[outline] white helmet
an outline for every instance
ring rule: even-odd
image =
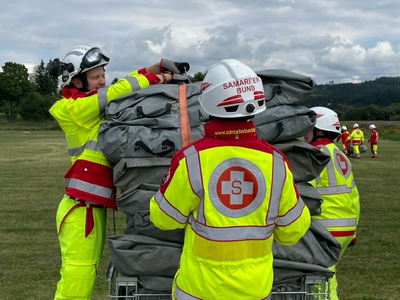
[[[226,59],[219,62],[212,68],[208,71],[203,81],[201,88],[202,92],[199,96],[199,103],[205,112],[212,116],[223,118],[236,118],[252,116],[258,114],[266,109],[264,91],[263,85],[261,80],[251,68],[235,59]]]
[[[369,127],[370,130],[376,129],[376,126],[373,124],[372,123]]]
[[[314,107],[310,109],[314,111],[315,111],[317,115],[317,122],[316,120],[315,128],[325,131],[332,132],[340,134],[340,123],[337,114],[332,110],[328,108],[324,107]]]
[[[63,70],[62,77],[63,85],[68,85],[73,77],[81,73],[83,73],[91,69],[95,68],[99,66],[103,66],[107,65],[109,61],[108,57],[104,55],[100,49],[96,47],[92,48],[82,45],[80,45],[70,49],[64,58],[62,62],[66,65],[71,64],[73,65],[73,71],[71,67],[69,70]]]
[[[342,131],[346,131],[347,129],[347,127],[343,125],[341,128]]]
[[[353,129],[358,128],[359,128],[359,125],[356,123],[353,124]]]

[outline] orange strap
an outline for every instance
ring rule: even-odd
[[[193,138],[187,110],[186,95],[186,87],[185,83],[178,84],[179,88],[179,101],[180,115],[181,137],[182,147],[183,147],[192,142],[193,142]]]

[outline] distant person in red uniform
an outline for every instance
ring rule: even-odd
[[[371,154],[371,158],[377,158],[378,139],[378,133],[374,124],[371,124],[369,127],[370,131],[371,129],[371,134],[368,141],[369,141],[370,145]]]
[[[342,141],[343,148],[343,152],[347,155],[348,155],[348,149],[349,141],[347,139],[350,134],[349,133],[346,126],[342,126],[341,129],[341,133],[337,136],[336,141],[337,142]]]

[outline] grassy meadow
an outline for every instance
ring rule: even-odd
[[[64,193],[63,176],[70,164],[63,133],[59,131],[28,131],[22,130],[0,130],[0,292],[0,300],[41,300],[52,299],[59,279],[60,257],[55,225],[55,215],[58,204]],[[338,266],[338,276],[341,300],[400,300],[400,141],[382,139],[379,144],[378,159],[371,159],[369,153],[363,153],[361,159],[351,159],[354,174],[361,198],[361,217],[358,232],[357,245],[348,249]],[[108,299],[108,283],[105,278],[109,255],[108,247],[105,246],[99,274],[93,295],[94,300]],[[116,212],[117,226],[117,234],[123,230],[125,220],[122,212]],[[114,234],[111,211],[109,211],[107,230],[108,235]]]

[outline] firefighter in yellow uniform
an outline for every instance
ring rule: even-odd
[[[315,111],[317,115],[317,121],[314,129],[305,136],[305,141],[319,148],[324,152],[330,155],[331,160],[312,184],[315,186],[323,201],[321,207],[321,214],[314,216],[335,238],[341,245],[340,257],[354,238],[355,241],[356,227],[358,223],[360,210],[359,195],[353,176],[351,164],[345,154],[337,147],[333,141],[340,133],[340,124],[336,113],[330,109],[323,107],[310,108]],[[339,299],[337,293],[337,280],[335,275],[330,281],[330,299],[335,300]],[[332,271],[336,272],[336,265],[329,267]]]
[[[49,73],[57,77],[62,76],[63,85],[62,94],[63,98],[55,103],[50,110],[51,115],[57,120],[65,135],[72,165],[65,174],[65,195],[59,205],[56,216],[58,237],[60,245],[62,265],[60,270],[61,278],[58,284],[54,299],[90,300],[95,281],[95,277],[105,240],[106,208],[116,209],[115,188],[113,184],[112,168],[100,150],[97,140],[97,135],[100,124],[104,119],[105,109],[108,102],[120,96],[148,86],[152,84],[163,83],[172,79],[181,79],[186,76],[178,74],[177,64],[168,60],[164,60],[149,67],[134,71],[110,86],[105,86],[105,74],[104,67],[109,63],[109,58],[103,54],[99,48],[92,48],[85,46],[76,46],[68,52],[62,62],[58,59],[53,60],[49,66]]]
[[[363,145],[364,143],[364,138],[363,131],[358,127],[360,126],[356,123],[354,124],[353,125],[353,129],[348,138],[351,143],[353,147],[353,156],[356,158],[360,158],[360,145]]]
[[[204,127],[204,137],[180,149],[172,158],[170,167],[163,179],[160,188],[150,202],[150,219],[158,227],[165,230],[185,228],[185,240],[178,270],[175,276],[172,289],[173,299],[184,300],[206,299],[211,300],[238,299],[243,300],[270,299],[273,280],[273,256],[271,248],[273,240],[286,245],[291,245],[297,242],[310,226],[310,213],[299,196],[293,182],[293,177],[286,157],[273,146],[257,138],[255,125],[250,118],[266,109],[262,82],[252,69],[236,60],[229,59],[218,62],[205,76],[199,101],[201,106],[212,118]]]

